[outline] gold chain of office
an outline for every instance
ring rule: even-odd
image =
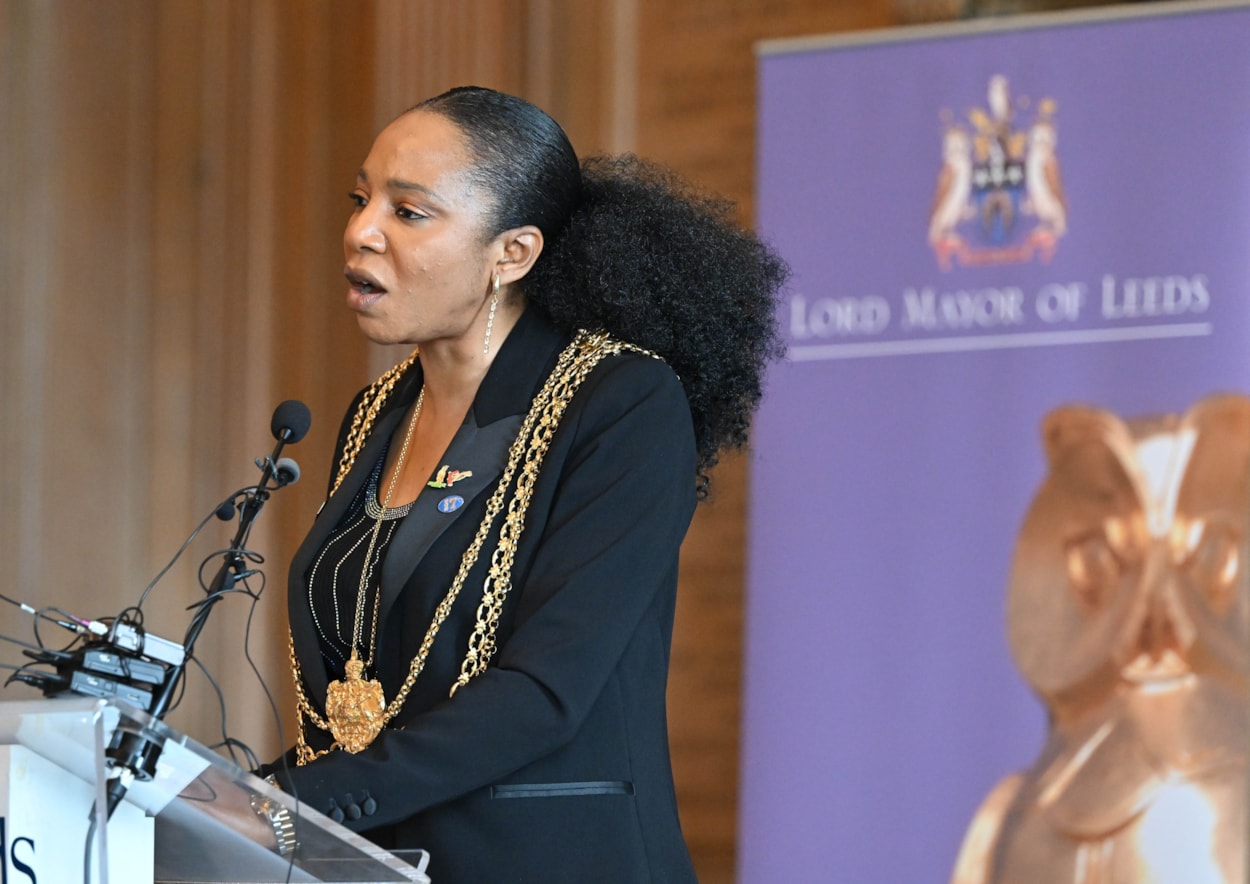
[[[511,585],[511,571],[533,489],[545,455],[569,402],[583,381],[602,359],[628,350],[657,358],[656,354],[611,338],[605,333],[592,333],[582,330],[562,352],[552,372],[536,396],[509,451],[507,463],[472,542],[463,554],[457,574],[435,613],[401,687],[382,715],[382,727],[397,716],[422,670],[437,635],[458,596],[500,512],[508,508],[490,562],[476,614],[476,622],[459,675],[449,691],[451,695],[486,668],[496,649],[496,634],[502,609]],[[389,370],[366,391],[354,415],[331,494],[337,489],[354,464],[388,395],[417,357],[416,350],[408,359]],[[331,724],[316,711],[306,694],[292,635],[288,639],[297,703],[297,763],[302,765],[343,745],[336,741],[328,750],[314,751],[307,743],[304,720],[329,733]],[[520,473],[510,497],[507,492],[519,467]],[[378,610],[375,604],[374,636]]]

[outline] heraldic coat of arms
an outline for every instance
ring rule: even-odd
[[[949,270],[957,263],[967,266],[1029,262],[1035,258],[1048,262],[1067,229],[1067,207],[1060,176],[1057,148],[1056,103],[1048,97],[1040,101],[1034,111],[1027,101],[1012,102],[1007,78],[996,74],[989,81],[987,107],[970,109],[965,120],[957,121],[949,111],[945,112],[941,167],[929,222],[928,239],[942,269]]]

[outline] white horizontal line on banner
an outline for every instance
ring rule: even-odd
[[[788,359],[795,362],[839,359],[913,355],[1120,342],[1138,340],[1209,336],[1213,330],[1212,323],[1184,323],[1048,332],[1024,333],[816,345],[790,345]]]

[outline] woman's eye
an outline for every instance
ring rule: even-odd
[[[416,210],[401,206],[396,208],[395,212],[397,216],[405,220],[420,220],[429,217],[424,214]]]
[[[350,192],[348,195],[349,200],[358,208],[363,208],[367,202],[366,198],[361,194],[354,192]]]

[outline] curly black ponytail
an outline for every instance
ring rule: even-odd
[[[764,364],[783,353],[775,322],[776,294],[788,276],[785,263],[754,236],[733,224],[729,202],[697,193],[670,171],[632,156],[591,158],[583,164],[584,197],[563,235],[545,249],[552,254],[533,269],[526,295],[564,329],[599,329],[661,355],[679,376],[686,391],[694,421],[700,477],[716,463],[718,450],[744,444],[751,414],[759,401]]]

